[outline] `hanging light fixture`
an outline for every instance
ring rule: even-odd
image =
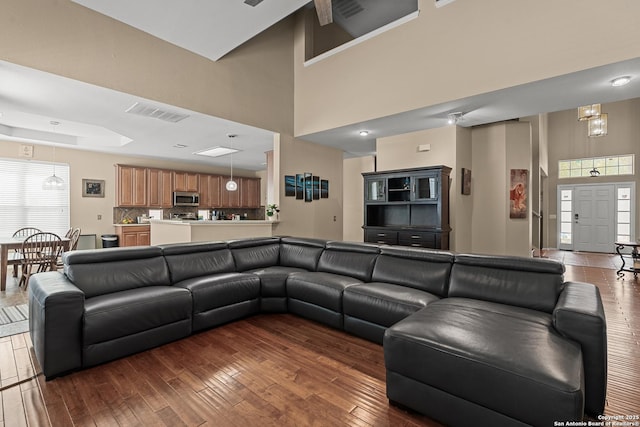
[[[607,135],[608,130],[607,125],[608,118],[608,114],[604,113],[596,117],[588,120],[588,137],[598,137]]]
[[[238,187],[238,186],[237,182],[233,180],[233,151],[230,155],[230,178],[227,182],[225,186],[226,190],[229,191],[234,192],[232,191],[237,191]],[[231,139],[231,140],[237,136],[234,134],[227,134],[227,137]]]
[[[583,121],[595,118],[601,116],[601,104],[593,104],[589,105],[578,107],[578,120]]]
[[[56,175],[55,170],[55,146],[53,146],[53,174],[45,179],[42,184],[43,190],[62,190],[65,188],[65,184],[64,180]],[[50,124],[55,127],[61,123],[55,121],[51,121]]]

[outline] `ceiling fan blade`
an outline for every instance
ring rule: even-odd
[[[332,13],[332,9],[331,0],[314,0],[314,2],[318,17],[320,25],[323,26],[329,24],[333,22]]]

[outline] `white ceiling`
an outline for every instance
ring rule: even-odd
[[[132,26],[173,44],[213,60],[217,60],[237,47],[307,4],[311,0],[266,0],[254,7],[245,4],[243,0],[114,0],[72,0],[72,1]]]
[[[272,149],[273,136],[271,132],[186,110],[0,61],[0,134],[4,139],[61,144],[81,149],[177,160],[222,166],[229,164],[229,156],[212,159],[195,156],[194,152],[220,145],[232,145],[242,151],[233,155],[234,166],[250,170],[264,170],[264,152]],[[640,97],[640,58],[623,62],[429,107],[307,135],[295,135],[303,139],[343,149],[346,157],[373,154],[376,138],[420,130],[445,126],[448,113],[459,111],[466,113],[459,125],[467,127],[548,112],[558,111],[596,102],[609,102]],[[72,0],[78,3],[109,15],[182,47],[215,60],[304,5],[307,0],[265,0],[256,7],[247,6],[242,0],[135,0]],[[132,115],[124,111],[136,102],[144,102],[171,112],[189,114],[188,118],[177,123],[168,123],[157,119]],[[612,88],[608,82],[619,75],[629,75],[634,78],[626,87]],[[363,129],[371,131],[367,138],[357,135]],[[231,142],[226,134],[238,134]],[[58,126],[50,125],[51,120],[61,122]],[[186,148],[175,148],[175,144],[184,144]]]
[[[10,140],[59,145],[86,150],[175,160],[221,166],[230,165],[229,155],[216,158],[197,156],[192,153],[217,146],[231,146],[241,151],[232,155],[234,167],[250,170],[265,170],[265,152],[273,149],[273,132],[198,113],[36,70],[0,61],[0,137]],[[124,112],[136,102],[142,102],[172,112],[187,114],[187,119],[174,123]],[[58,121],[59,125],[53,126],[50,121]],[[232,141],[227,134],[237,135]],[[177,148],[176,143],[186,147]]]

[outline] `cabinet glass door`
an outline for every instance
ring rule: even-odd
[[[438,192],[437,177],[433,176],[419,176],[412,179],[414,180],[413,187],[413,200],[436,200],[438,197]]]
[[[370,202],[373,201],[385,201],[385,179],[370,179],[366,181],[366,201]]]

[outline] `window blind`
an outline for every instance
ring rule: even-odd
[[[62,236],[66,233],[70,226],[69,201],[69,168],[68,164],[55,163],[55,175],[64,180],[65,186],[63,190],[43,190],[42,185],[45,178],[53,174],[54,168],[53,163],[0,158],[0,236],[11,236],[18,229],[24,227],[36,227],[43,231],[52,232]]]

